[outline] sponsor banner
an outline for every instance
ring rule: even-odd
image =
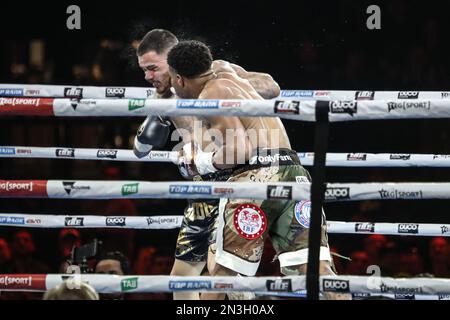
[[[0,197],[23,197],[43,197],[43,196],[47,197],[47,180],[0,180]]]
[[[0,277],[0,290],[27,290],[34,291],[32,290],[42,291],[46,291],[46,275],[44,274],[32,275],[34,274],[2,274]]]
[[[0,97],[0,114],[23,115],[49,116],[54,116],[53,107],[54,98],[10,98]]]
[[[218,109],[219,107],[219,100],[210,100],[188,99],[186,100],[178,100],[176,104],[176,108],[187,109]]]

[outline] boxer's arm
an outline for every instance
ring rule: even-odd
[[[240,77],[249,81],[252,87],[265,99],[271,99],[279,96],[280,92],[280,88],[277,82],[270,75],[266,73],[252,72],[247,71],[239,65],[233,64],[223,60],[215,60],[213,63],[213,70],[216,72],[224,71],[223,72],[234,72]]]
[[[222,140],[222,145],[213,153],[211,153],[213,166],[218,169],[224,169],[233,167],[237,164],[242,164],[249,159],[249,156],[252,149],[252,144],[246,133],[245,128],[238,117],[231,117],[216,116],[208,118],[212,135],[216,133],[220,133]],[[236,95],[227,88],[222,86],[218,86],[215,88],[210,88],[203,91],[199,98],[200,99],[244,99],[244,97]]]

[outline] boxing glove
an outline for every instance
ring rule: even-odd
[[[183,152],[179,159],[178,164],[179,169],[180,173],[183,177],[187,179],[191,179],[198,175],[203,175],[214,172],[219,170],[213,166],[213,152],[203,152],[195,142],[193,147],[191,143],[188,143],[183,146]]]
[[[139,128],[136,136],[134,142],[134,146],[133,151],[135,155],[139,158],[141,158],[148,155],[153,148],[159,149],[165,146],[167,142],[170,132],[170,122],[161,118],[157,116],[148,116]]]

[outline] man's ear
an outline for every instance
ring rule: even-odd
[[[184,78],[181,75],[177,74],[176,76],[177,80],[176,80],[179,86],[184,88],[185,84]]]

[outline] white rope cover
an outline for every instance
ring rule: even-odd
[[[160,162],[171,162],[176,164],[178,161],[178,152],[174,151],[151,151],[149,155],[142,158],[137,158],[134,154],[132,150],[124,149],[107,149],[85,148],[53,147],[37,147],[15,146],[0,146],[0,158],[34,158],[57,159],[93,160],[112,161]],[[364,153],[327,153],[327,166],[346,167],[450,167],[450,155],[434,154],[395,154],[382,153],[378,154]],[[314,153],[300,152],[298,155],[303,166],[312,166],[314,159]]]
[[[139,216],[125,216],[75,215],[57,215],[35,214],[5,213],[0,213],[0,226],[43,228],[63,228],[67,227],[80,228],[113,228],[136,229],[171,229],[180,228],[183,216],[179,215]],[[327,231],[331,234],[375,234],[394,235],[417,236],[442,236],[446,237],[450,236],[450,224],[397,223],[354,222],[332,221],[327,221]]]
[[[68,98],[72,97],[81,98],[97,99],[110,98],[137,98],[144,99],[153,97],[155,93],[155,88],[139,87],[106,87],[84,86],[62,85],[37,85],[15,84],[0,84],[0,96],[29,97],[47,97]],[[410,99],[418,98],[423,99],[450,99],[450,92],[442,91],[374,91],[352,90],[316,90],[281,90],[280,97],[286,98],[292,98],[298,100],[377,100],[405,98]]]
[[[312,100],[303,101],[278,99],[274,100],[202,100],[198,99],[186,100],[162,99],[82,99],[24,98],[0,97],[0,115],[20,115],[70,117],[121,116],[125,117],[153,115],[176,116],[273,116],[289,119],[307,121],[315,121],[316,101]],[[405,100],[376,100],[350,101],[337,100],[320,102],[326,104],[329,109],[329,117],[330,121],[405,119],[417,119],[446,118],[450,117],[450,101],[446,99],[422,100]]]
[[[190,182],[180,181],[158,182],[134,181],[86,180],[67,181],[59,180],[0,180],[0,198],[50,198],[73,199],[106,199],[129,198],[156,198],[179,199],[207,199],[228,198],[233,199],[306,200],[310,199],[310,183],[278,182]],[[393,200],[450,199],[450,183],[328,183],[324,198],[327,202],[344,201],[377,200]]]
[[[305,276],[273,277],[245,277],[177,276],[140,276],[136,275],[124,276],[100,274],[40,274],[36,275],[30,274],[0,274],[0,291],[44,291],[52,288],[67,280],[71,280],[74,287],[78,281],[87,282],[100,293],[140,292],[212,291],[216,292],[239,291],[275,292],[293,292],[305,290],[306,281]],[[355,292],[362,294],[390,294],[450,295],[450,279],[434,278],[396,278],[369,276],[320,276],[320,288],[322,292],[350,293]]]

